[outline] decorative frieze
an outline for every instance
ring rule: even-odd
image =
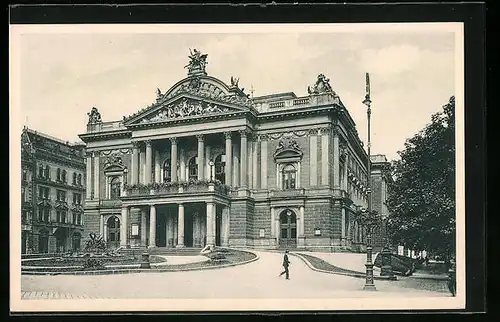
[[[131,149],[127,148],[123,148],[121,149],[117,149],[100,151],[103,156],[116,155],[126,155],[131,153]],[[138,142],[132,142],[133,147],[137,146]]]

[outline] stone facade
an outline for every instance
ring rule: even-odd
[[[86,171],[84,155],[84,144],[71,144],[32,130],[25,127],[21,135],[21,169],[22,173],[21,186],[21,218],[22,236],[21,249],[22,253],[49,253],[79,250],[82,246],[83,229],[85,221],[84,210]]]
[[[91,110],[86,132],[79,136],[87,145],[87,190],[85,208],[87,219],[86,232],[101,233],[111,247],[200,247],[210,244],[238,247],[296,248],[334,251],[357,249],[363,244],[362,228],[354,225],[354,212],[367,204],[367,156],[348,111],[323,74],[319,75],[308,96],[298,97],[293,93],[282,93],[250,98],[239,86],[237,79],[232,78],[230,86],[207,74],[205,68],[207,56],[196,51],[190,57],[188,76],[163,93],[158,88],[156,100],[153,104],[119,121],[103,122],[97,107]]]

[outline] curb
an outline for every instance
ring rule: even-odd
[[[352,273],[336,272],[324,270],[316,268],[305,258],[299,254],[290,252],[290,254],[295,256],[302,260],[311,270],[323,273],[331,274],[336,275],[340,275],[359,278],[366,278],[366,275],[361,273]],[[385,277],[377,276],[374,275],[373,277],[375,281],[376,280],[394,281],[394,279],[389,278]]]
[[[242,251],[255,255],[255,258],[242,262],[237,263],[227,264],[216,266],[198,267],[182,269],[123,269],[109,270],[87,271],[78,271],[70,272],[72,271],[63,272],[36,272],[22,271],[20,275],[47,275],[51,276],[58,275],[110,275],[121,274],[144,273],[156,273],[173,272],[196,271],[214,269],[218,269],[243,265],[259,260],[260,258],[257,254],[247,251]]]

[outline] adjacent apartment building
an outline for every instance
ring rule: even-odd
[[[21,247],[22,253],[48,253],[72,251],[77,251],[82,247],[81,243],[84,224],[84,201],[86,176],[85,157],[85,144],[71,144],[25,127],[21,135],[21,224],[22,229],[21,238]]]
[[[348,110],[322,73],[307,89],[308,95],[299,97],[291,92],[252,97],[243,91],[237,78],[231,77],[229,84],[206,73],[206,56],[195,50],[189,57],[187,77],[178,81],[165,92],[157,89],[155,103],[119,120],[104,122],[97,108],[91,110],[86,132],[80,135],[87,148],[85,211],[85,235],[91,232],[102,234],[110,247],[202,247],[208,244],[234,247],[295,248],[332,251],[343,250],[364,250],[364,230],[355,219],[356,212],[367,205],[367,155]]]

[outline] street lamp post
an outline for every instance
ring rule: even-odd
[[[370,89],[369,74],[366,72],[366,94],[363,102],[367,107],[367,122],[368,126],[367,131],[367,180],[367,209],[362,209],[358,218],[361,224],[366,227],[367,231],[366,241],[367,261],[365,265],[366,269],[366,280],[363,289],[366,290],[377,290],[374,284],[372,254],[372,229],[378,222],[378,216],[377,212],[372,210],[372,197],[371,192],[372,187],[371,180],[371,127],[371,108]]]

